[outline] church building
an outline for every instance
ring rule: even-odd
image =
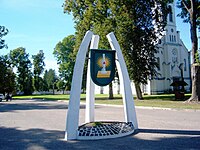
[[[148,85],[146,85],[143,92],[145,92],[151,95],[151,94],[168,93],[172,91],[173,87],[169,85],[175,81],[181,81],[183,78],[187,85],[185,88],[186,91],[190,91],[191,80],[190,73],[190,52],[188,52],[188,50],[185,46],[183,42],[180,38],[180,33],[176,28],[175,3],[171,3],[173,4],[169,4],[170,10],[171,8],[171,12],[168,16],[167,24],[165,28],[164,35],[164,36],[160,38],[158,44],[157,43],[158,48],[158,52],[156,55],[158,63],[158,68],[156,68],[158,73],[158,75],[152,79],[148,81]]]
[[[156,77],[151,77],[153,78],[149,80],[147,85],[142,85],[141,88],[142,92],[146,94],[152,95],[153,94],[170,93],[173,91],[173,87],[169,85],[171,85],[174,81],[179,81],[184,80],[187,84],[187,86],[185,86],[185,90],[189,92],[190,90],[191,83],[190,70],[190,53],[180,38],[180,33],[176,28],[175,4],[176,3],[170,3],[169,6],[171,10],[171,12],[168,16],[167,24],[165,28],[165,30],[157,45],[158,49],[158,51],[155,55],[157,59],[158,64],[158,68],[156,68],[156,69],[158,73]],[[109,88],[108,86],[106,87],[96,87],[95,89],[95,93],[101,93],[108,94],[109,92]],[[117,81],[113,81],[113,90],[114,94],[116,94],[121,93],[120,88]],[[135,90],[134,83],[131,83],[132,88],[132,92],[135,96],[136,93]]]

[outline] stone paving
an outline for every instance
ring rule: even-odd
[[[91,122],[93,123],[88,123],[83,125],[78,128],[78,133],[79,139],[88,139],[92,138],[99,139],[112,138],[122,136],[126,136],[124,135],[130,134],[134,132],[134,127],[132,123],[131,122],[125,123],[127,122]]]

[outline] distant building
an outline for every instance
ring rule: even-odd
[[[190,53],[185,46],[183,42],[180,38],[180,33],[176,28],[175,6],[175,4],[173,3],[168,5],[171,9],[171,13],[168,16],[168,20],[163,35],[159,40],[158,45],[157,43],[158,48],[158,52],[156,55],[158,63],[158,68],[156,68],[158,75],[150,80],[149,80],[147,85],[143,85],[141,86],[142,92],[150,95],[153,94],[168,93],[172,91],[173,89],[174,88],[169,85],[174,81],[181,80],[183,76],[184,81],[188,84],[185,88],[186,91],[190,91],[191,82],[190,71]],[[109,90],[108,86],[106,87],[96,87],[95,92],[97,93],[101,93],[108,94]],[[114,81],[113,84],[113,90],[115,94],[120,93],[120,87],[117,82],[118,81]],[[132,89],[132,93],[135,94],[135,88],[133,83],[131,83]]]
[[[159,67],[157,69],[158,75],[151,80],[149,80],[148,85],[146,85],[144,89],[146,93],[151,94],[167,93],[171,91],[174,88],[169,85],[174,81],[180,80],[182,79],[181,75],[181,71],[184,81],[188,84],[185,88],[186,91],[190,91],[191,80],[190,75],[190,53],[185,46],[183,42],[180,38],[180,33],[176,28],[175,6],[175,4],[173,3],[168,5],[171,9],[171,13],[168,15],[168,19],[167,24],[165,28],[164,36],[160,39],[159,38],[158,47],[158,52],[156,55]]]

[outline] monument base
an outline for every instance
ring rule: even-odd
[[[90,122],[92,123],[87,123],[81,126],[79,126],[78,131],[77,139],[82,140],[88,140],[105,139],[114,138],[126,136],[131,134],[134,133],[134,127],[132,123],[130,122],[94,122]]]

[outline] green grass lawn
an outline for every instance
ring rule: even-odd
[[[134,96],[136,106],[153,107],[171,108],[178,109],[200,109],[200,103],[186,103],[185,100],[180,101],[176,100],[175,101],[174,94],[163,94],[161,95],[144,95],[144,100],[136,100],[136,98]],[[114,95],[115,98],[113,100],[109,100],[108,97],[108,95],[104,94],[98,94],[96,95],[95,96],[95,103],[98,104],[104,104],[117,105],[121,105],[123,104],[122,97],[121,95]],[[52,100],[69,100],[69,95],[32,95],[30,96],[14,96],[13,99],[33,99]],[[85,94],[81,94],[81,101],[85,103],[85,99],[86,95]],[[190,94],[186,94],[185,97],[185,99],[189,98],[190,96]]]

